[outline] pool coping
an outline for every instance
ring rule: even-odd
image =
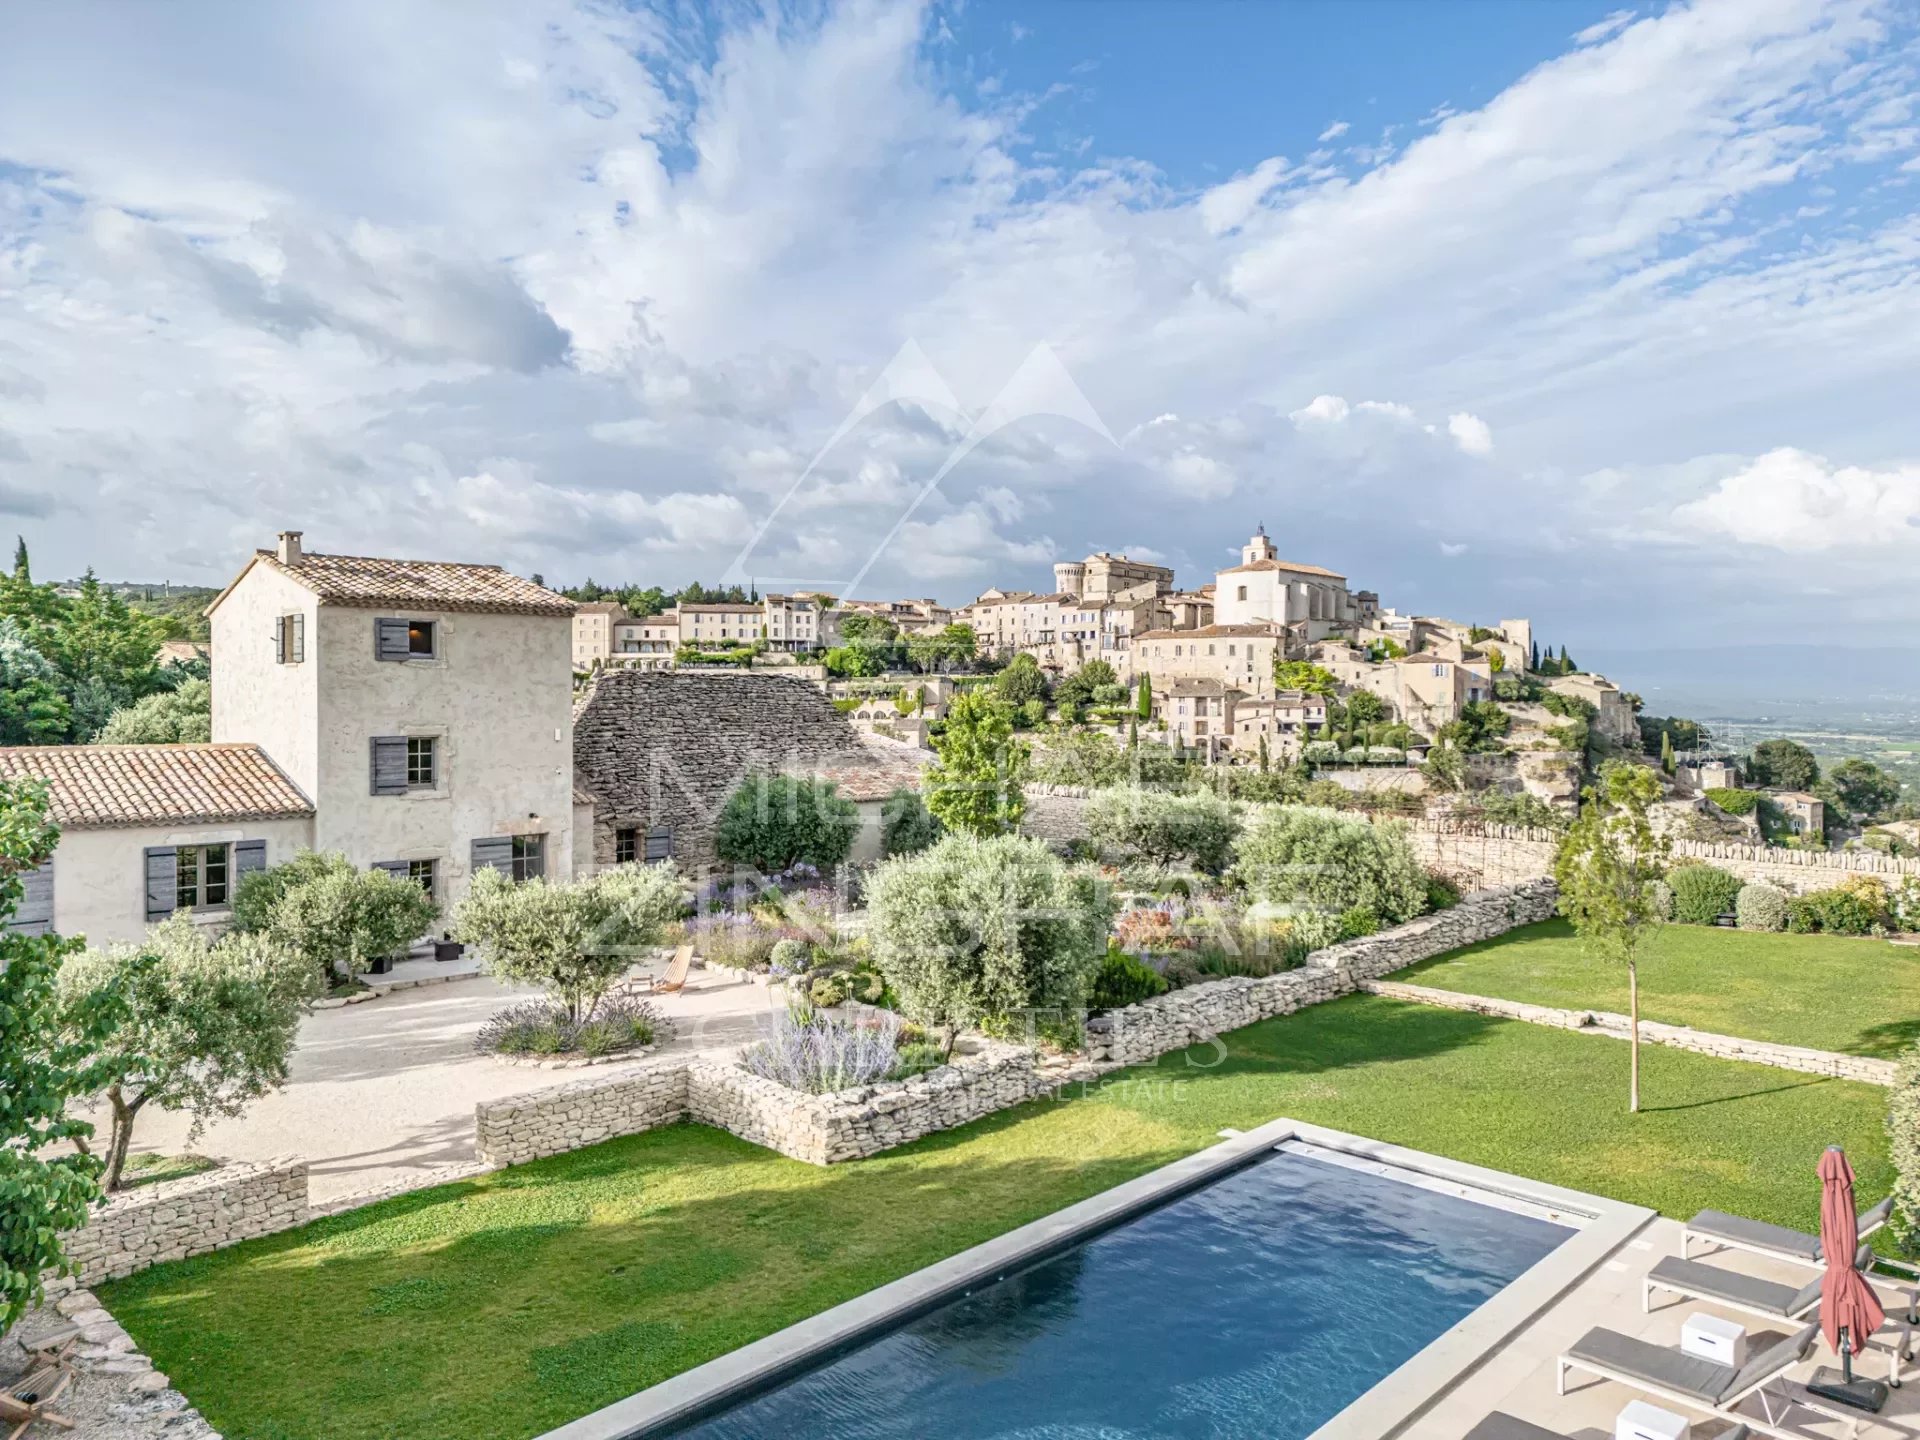
[[[1285,1118],[1278,1118],[970,1248],[546,1432],[539,1440],[646,1440],[705,1417],[919,1312],[1169,1201],[1293,1139],[1474,1189],[1502,1194],[1577,1216],[1583,1222],[1572,1236],[1355,1400],[1311,1435],[1310,1440],[1383,1440],[1424,1412],[1534,1316],[1540,1313],[1654,1218],[1654,1211]]]

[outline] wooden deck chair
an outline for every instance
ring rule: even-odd
[[[28,1374],[0,1390],[0,1425],[7,1425],[6,1440],[20,1440],[34,1424],[39,1423],[67,1430],[75,1429],[75,1422],[49,1408],[72,1382],[73,1373],[66,1363],[63,1350],[60,1358],[42,1364]]]
[[[677,947],[665,972],[652,983],[652,993],[672,993],[682,991],[685,985],[693,956],[693,945],[683,944]]]

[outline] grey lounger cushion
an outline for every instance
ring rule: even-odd
[[[1652,1343],[1598,1326],[1588,1332],[1567,1351],[1564,1358],[1646,1382],[1657,1388],[1696,1399],[1710,1409],[1717,1404],[1738,1373],[1734,1368],[1708,1360],[1688,1356],[1676,1349]]]
[[[1822,1283],[1818,1278],[1799,1288],[1736,1272],[1715,1265],[1668,1256],[1659,1261],[1648,1274],[1648,1281],[1688,1296],[1730,1302],[1736,1306],[1789,1318],[1797,1316],[1805,1306],[1817,1303]]]
[[[1756,1221],[1715,1210],[1702,1210],[1686,1224],[1686,1230],[1776,1252],[1782,1255],[1809,1263],[1819,1263],[1823,1257],[1819,1237],[1784,1227]],[[1892,1215],[1893,1197],[1889,1196],[1857,1217],[1859,1234],[1863,1237],[1886,1224]]]
[[[1680,1351],[1599,1327],[1589,1331],[1562,1358],[1626,1377],[1656,1389],[1699,1400],[1710,1409],[1725,1405],[1804,1358],[1813,1345],[1820,1327],[1813,1322],[1752,1357],[1739,1369],[1687,1355]]]
[[[1483,1420],[1468,1433],[1464,1440],[1565,1440],[1564,1434],[1497,1412]]]

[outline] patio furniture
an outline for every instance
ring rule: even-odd
[[[0,1390],[0,1425],[7,1425],[6,1440],[20,1440],[35,1423],[70,1430],[76,1426],[73,1420],[54,1411],[50,1408],[72,1382],[73,1374],[66,1360],[66,1347],[62,1346],[56,1358],[46,1359],[29,1373]]]
[[[1565,1395],[1568,1372],[1578,1369],[1640,1390],[1649,1396],[1745,1425],[1755,1432],[1785,1440],[1801,1440],[1795,1432],[1784,1427],[1784,1416],[1796,1405],[1847,1423],[1847,1435],[1857,1434],[1858,1414],[1832,1409],[1803,1394],[1774,1393],[1768,1388],[1809,1355],[1819,1335],[1818,1324],[1809,1324],[1772,1345],[1738,1368],[1688,1356],[1679,1351],[1601,1327],[1592,1329],[1557,1359],[1557,1392]],[[1735,1413],[1735,1406],[1751,1398],[1759,1400],[1764,1418]]]
[[[1814,1316],[1819,1307],[1822,1281],[1818,1278],[1798,1287],[1737,1272],[1700,1261],[1664,1257],[1643,1279],[1643,1310],[1651,1313],[1655,1291],[1665,1291],[1684,1299],[1708,1301],[1721,1307],[1762,1318],[1802,1322]],[[1899,1383],[1902,1360],[1912,1358],[1912,1326],[1894,1315],[1895,1328],[1900,1332],[1890,1360],[1890,1380]],[[1861,1246],[1855,1262],[1863,1269],[1873,1258],[1870,1247]],[[1915,1292],[1915,1301],[1920,1304],[1920,1292]]]
[[[1465,1436],[1463,1440],[1567,1440],[1562,1432],[1554,1431],[1500,1412],[1495,1412],[1480,1422]],[[1750,1440],[1751,1432],[1746,1425],[1740,1424],[1721,1433],[1717,1440]]]
[[[689,944],[681,944],[676,950],[665,972],[653,982],[651,988],[654,993],[672,993],[681,991],[684,987],[693,956],[693,947]]]
[[[1683,1321],[1680,1349],[1690,1356],[1712,1360],[1722,1364],[1737,1367],[1744,1364],[1747,1357],[1747,1334],[1744,1326],[1707,1312],[1696,1312]]]
[[[1690,1440],[1691,1426],[1685,1417],[1643,1401],[1631,1401],[1619,1414],[1615,1423],[1615,1440]]]
[[[1696,1237],[1726,1247],[1809,1266],[1825,1265],[1818,1236],[1713,1210],[1702,1210],[1682,1227],[1682,1258],[1690,1258],[1690,1247]],[[1858,1216],[1858,1239],[1863,1240],[1888,1223],[1894,1206],[1891,1195]]]
[[[1890,1383],[1855,1378],[1851,1358],[1885,1324],[1886,1312],[1879,1299],[1852,1260],[1860,1248],[1854,1196],[1854,1174],[1841,1146],[1829,1146],[1823,1153],[1817,1169],[1822,1185],[1820,1244],[1828,1260],[1823,1276],[1819,1320],[1824,1337],[1843,1362],[1839,1373],[1823,1367],[1809,1380],[1807,1388],[1814,1394],[1855,1409],[1877,1414],[1890,1398]]]

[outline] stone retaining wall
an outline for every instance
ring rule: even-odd
[[[481,1162],[491,1165],[512,1165],[577,1149],[609,1138],[637,1133],[684,1118],[688,1109],[688,1061],[682,1057],[651,1062],[554,1087],[476,1105],[476,1148]]]
[[[1142,1064],[1168,1052],[1212,1040],[1222,1033],[1352,992],[1363,982],[1414,963],[1551,917],[1558,893],[1551,881],[1535,881],[1525,885],[1476,893],[1455,906],[1370,937],[1348,941],[1313,954],[1302,968],[1267,978],[1235,977],[1193,985],[1110,1013],[1088,1024],[1089,1057],[1121,1064]]]
[[[1642,1019],[1639,1036],[1645,1042],[1733,1060],[1888,1087],[1894,1083],[1896,1062],[1733,1037]],[[1373,981],[1359,987],[1371,994],[1625,1040],[1630,1037],[1630,1017],[1609,1012],[1562,1009],[1395,982]]]
[[[156,1264],[209,1252],[304,1223],[309,1217],[306,1160],[282,1158],[268,1161],[230,1165],[178,1180],[158,1182],[122,1193],[91,1214],[86,1225],[67,1238],[66,1249],[81,1284],[89,1286],[130,1275]]]

